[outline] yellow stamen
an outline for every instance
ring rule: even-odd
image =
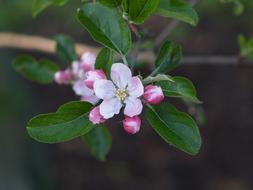
[[[121,88],[116,91],[116,96],[118,99],[118,100],[122,101],[126,100],[125,99],[128,95],[126,91],[126,89]]]

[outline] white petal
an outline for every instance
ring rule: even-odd
[[[120,110],[122,106],[122,103],[116,98],[111,98],[113,99],[104,100],[100,105],[100,114],[106,119],[108,119],[112,117],[116,114],[119,114]]]
[[[125,100],[126,107],[125,105],[124,114],[127,116],[131,117],[141,114],[143,107],[141,100],[137,98],[133,98],[129,97]]]
[[[112,65],[111,70],[111,77],[113,81],[116,85],[117,87],[121,88],[125,88],[128,82],[128,81],[132,76],[131,70],[125,65],[121,63],[116,63]]]
[[[136,98],[142,96],[144,92],[144,88],[142,83],[140,79],[138,78],[140,77],[133,77],[128,81],[128,85],[127,90],[129,95]]]
[[[85,83],[85,80],[80,80],[76,82],[75,81],[73,88],[74,91],[76,95],[85,96],[89,96],[94,95],[94,91],[87,87]]]
[[[94,95],[87,96],[83,96],[81,97],[81,101],[89,102],[90,103],[94,105],[98,103],[99,99],[93,94]]]
[[[99,98],[104,100],[113,98],[115,96],[116,90],[116,89],[113,83],[112,82],[112,81],[102,79],[100,80],[95,81],[94,85],[94,89],[95,95]]]

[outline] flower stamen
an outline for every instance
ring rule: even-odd
[[[114,96],[116,96],[118,100],[122,101],[126,100],[125,99],[128,95],[126,89],[122,88],[120,88],[116,91],[116,95]]]

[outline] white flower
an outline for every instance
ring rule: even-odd
[[[142,112],[143,106],[141,101],[139,98],[143,95],[144,91],[143,85],[141,81],[137,76],[133,77],[130,69],[125,65],[121,63],[116,63],[112,65],[111,72],[111,77],[112,81],[108,80],[103,80],[105,79],[95,81],[94,86],[94,90],[95,94],[98,98],[104,100],[100,105],[100,112],[102,116],[106,119],[112,118],[115,114],[119,114],[121,108],[125,105],[124,112],[125,115],[131,117],[138,115]]]

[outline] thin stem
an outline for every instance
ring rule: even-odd
[[[121,55],[122,59],[124,64],[128,66],[128,63],[126,57],[123,55]]]
[[[177,20],[172,20],[174,21],[170,22],[160,34],[160,36],[159,34],[155,40],[155,47],[158,48],[163,42],[164,41],[166,40],[173,30],[177,27],[180,22]],[[189,0],[189,4],[192,4],[190,5],[195,6],[198,2],[200,0]]]

